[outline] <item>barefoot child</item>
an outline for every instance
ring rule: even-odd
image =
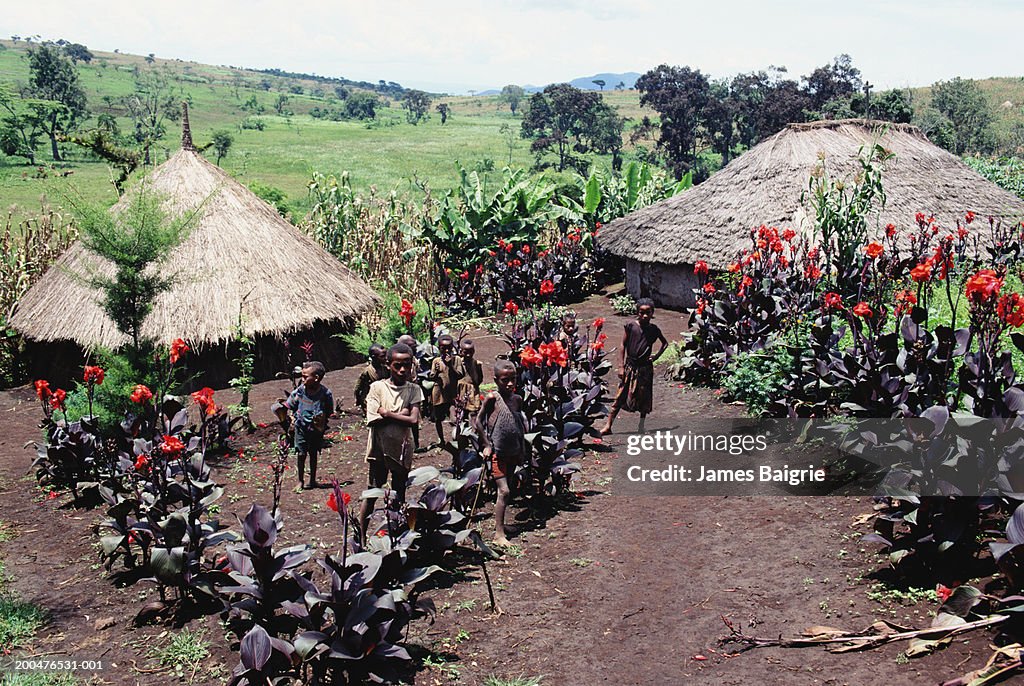
[[[505,514],[510,492],[508,480],[525,456],[526,449],[525,434],[525,421],[521,413],[522,399],[516,392],[516,370],[514,365],[506,360],[497,360],[494,366],[494,377],[497,391],[488,394],[478,415],[474,419],[477,431],[483,445],[482,454],[485,461],[490,459],[492,475],[495,480],[498,492],[494,515],[496,532],[494,542],[499,545],[508,545],[505,527]]]
[[[643,433],[647,414],[651,413],[653,398],[653,364],[661,355],[667,346],[667,341],[659,328],[651,322],[654,315],[654,303],[648,298],[641,298],[637,304],[637,320],[625,326],[620,349],[620,386],[609,415],[601,431],[602,435],[611,433],[613,422],[621,409],[640,413],[639,433]],[[658,351],[652,355],[654,342],[661,342]]]
[[[334,400],[332,392],[321,383],[326,371],[324,365],[317,361],[306,361],[301,368],[302,382],[283,403],[284,407],[293,412],[295,416],[294,437],[293,443],[297,458],[297,470],[300,489],[315,488],[317,484],[316,476],[318,456],[323,444],[323,436],[326,429],[327,420],[334,408]],[[310,463],[310,480],[308,486],[303,482],[307,455]]]
[[[369,430],[366,458],[368,465],[368,488],[383,488],[390,474],[391,487],[395,492],[398,504],[404,502],[407,477],[411,467],[413,450],[412,428],[418,424],[423,393],[418,385],[409,381],[409,372],[414,362],[412,349],[403,344],[396,344],[390,348],[387,355],[390,378],[379,380],[371,384],[366,403],[366,418]],[[364,539],[366,535],[366,523],[374,507],[375,498],[363,499],[360,511],[360,532]]]

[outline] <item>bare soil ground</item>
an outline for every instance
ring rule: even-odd
[[[959,638],[938,654],[909,661],[902,657],[903,644],[863,653],[836,655],[819,648],[755,650],[727,657],[716,642],[729,633],[726,620],[748,634],[765,637],[794,636],[811,624],[863,630],[879,617],[923,628],[937,605],[924,601],[908,606],[868,598],[873,573],[885,568],[874,547],[857,542],[868,529],[852,522],[872,509],[871,499],[846,497],[618,497],[611,471],[627,433],[636,429],[637,416],[622,414],[613,435],[582,459],[583,471],[572,483],[579,496],[545,521],[532,521],[520,505],[509,516],[521,526],[510,554],[488,566],[501,613],[492,613],[480,568],[467,555],[424,596],[432,597],[439,611],[433,624],[421,619],[412,625],[408,644],[418,663],[411,677],[417,684],[480,684],[487,677],[543,676],[542,684],[934,684],[983,665],[991,636],[978,632]],[[33,452],[23,445],[39,437],[37,403],[29,387],[0,392],[0,517],[15,537],[0,546],[11,589],[49,611],[49,623],[20,655],[103,660],[104,670],[78,674],[85,682],[109,684],[168,684],[179,680],[151,656],[179,629],[174,622],[137,627],[130,620],[155,590],[145,582],[121,589],[103,576],[92,527],[103,517],[102,509],[76,511],[68,506],[69,495],[48,499],[26,474]],[[271,503],[269,469],[275,434],[272,426],[236,438],[237,452],[221,464],[214,475],[230,494],[221,501],[225,519],[244,515],[252,502]],[[291,477],[282,504],[286,519],[282,545],[303,541],[336,551],[340,540],[336,516],[324,506],[327,490],[292,492]],[[675,428],[692,417],[739,417],[743,408],[722,404],[712,392],[659,379],[648,430]],[[339,435],[322,459],[320,478],[364,483],[365,431],[355,416],[344,415],[332,423]],[[221,683],[238,659],[229,649],[216,614],[189,620],[189,628],[205,630],[212,654],[191,677],[194,683]],[[605,315],[612,340],[626,319],[612,315],[605,298],[596,297],[578,306],[581,322]],[[253,393],[256,422],[272,422],[269,405],[288,382],[267,382]],[[329,372],[325,382],[350,408],[357,367]],[[478,359],[488,361],[505,348],[500,339],[477,332]],[[660,310],[656,320],[671,339],[685,327],[679,314]],[[445,453],[418,454],[416,464],[446,464]],[[231,391],[218,391],[219,402],[232,402]],[[433,440],[433,428],[423,426],[422,436]]]

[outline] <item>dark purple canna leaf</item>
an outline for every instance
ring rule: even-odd
[[[264,628],[259,625],[255,625],[242,639],[240,646],[240,661],[247,670],[261,671],[269,660],[272,652],[272,644],[269,636]]]

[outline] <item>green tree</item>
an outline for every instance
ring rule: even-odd
[[[685,67],[672,67],[663,64],[641,76],[636,83],[636,88],[641,92],[640,105],[652,107],[660,113],[661,127],[658,144],[677,178],[694,168],[701,134],[701,126],[711,97],[709,80],[700,71]]]
[[[135,141],[142,149],[144,165],[151,165],[151,148],[161,140],[166,133],[166,120],[177,121],[180,116],[180,105],[172,94],[166,70],[157,69],[137,70],[134,77],[134,91],[123,98],[122,104],[133,124],[133,136]]]
[[[872,118],[899,123],[911,123],[914,114],[910,91],[897,89],[893,89],[882,93],[869,102],[868,113]]]
[[[432,101],[428,93],[419,90],[411,89],[406,91],[402,99],[402,108],[406,110],[406,118],[409,123],[415,125],[428,116],[429,108]]]
[[[58,145],[58,137],[74,129],[78,122],[86,113],[86,95],[79,82],[78,73],[74,65],[56,46],[44,44],[29,52],[29,67],[30,71],[29,86],[30,94],[40,100],[50,101],[60,106],[51,108],[43,125],[44,131],[50,139],[52,157],[54,161],[61,161],[62,157]]]
[[[87,63],[91,62],[94,57],[93,53],[90,52],[86,46],[76,43],[69,43],[63,46],[64,53],[74,62],[78,62],[79,61]]]
[[[520,103],[525,96],[525,92],[523,88],[514,84],[510,84],[503,87],[500,94],[500,99],[508,105],[512,114],[515,115],[519,107]]]
[[[602,79],[595,79],[591,82],[599,86],[599,87],[602,92],[606,84],[606,81]]]
[[[229,150],[233,142],[233,138],[229,132],[224,130],[218,130],[213,133],[212,140],[212,145],[216,155],[216,164],[219,166],[223,157],[227,156]]]
[[[150,346],[141,333],[143,322],[152,309],[155,298],[170,287],[172,279],[160,273],[159,268],[174,247],[185,237],[192,216],[175,219],[169,218],[162,206],[163,198],[146,188],[143,181],[143,186],[135,193],[124,210],[115,214],[97,206],[75,205],[83,243],[89,250],[113,263],[116,271],[113,277],[86,275],[90,282],[101,291],[104,310],[120,331],[131,338],[136,364],[142,363]]]
[[[344,111],[346,116],[351,119],[374,119],[376,110],[379,105],[379,101],[378,96],[367,91],[357,91],[352,93],[345,99],[344,106]]]
[[[537,166],[542,167],[541,156],[550,151],[558,156],[557,168],[560,172],[569,165],[585,173],[586,162],[572,153],[585,153],[609,149],[613,136],[609,131],[614,127],[617,117],[597,93],[582,91],[567,83],[549,85],[542,91],[531,96],[529,111],[524,117],[521,128],[521,137],[534,139],[530,147],[537,155]],[[620,119],[617,124],[620,140],[622,124]]]
[[[445,124],[450,114],[450,106],[445,103],[441,103],[436,106],[436,110],[440,116],[440,120],[441,126]]]
[[[932,106],[949,121],[953,135],[951,151],[958,155],[968,152],[987,152],[992,150],[994,140],[989,127],[993,120],[993,115],[984,94],[975,81],[958,77],[948,81],[940,81],[932,86]]]
[[[60,108],[59,104],[46,100],[21,99],[10,88],[0,83],[0,151],[9,156],[24,157],[29,165],[35,165],[36,148],[45,132],[45,126],[50,117],[51,110]]]
[[[844,99],[848,101],[852,96],[860,91],[862,87],[861,73],[852,63],[852,59],[849,55],[844,53],[834,58],[833,63],[816,68],[811,74],[805,77],[806,91],[811,99],[811,108],[820,111],[830,101],[838,99]],[[831,109],[842,109],[834,105]]]

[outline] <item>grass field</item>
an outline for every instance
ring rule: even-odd
[[[373,186],[378,192],[419,193],[415,182],[425,183],[436,193],[458,183],[457,161],[470,169],[482,164],[493,167],[497,176],[506,163],[527,168],[534,160],[527,141],[518,136],[521,121],[495,96],[438,97],[434,102],[448,102],[452,113],[443,127],[435,110],[429,119],[415,126],[408,124],[399,103],[382,98],[389,106],[380,108],[374,122],[321,120],[310,117],[309,110],[335,102],[332,88],[321,83],[267,75],[256,72],[158,58],[152,66],[143,57],[99,52],[91,63],[78,65],[92,114],[121,112],[110,103],[133,92],[135,69],[164,69],[171,91],[177,99],[189,99],[191,129],[197,146],[207,143],[215,130],[229,130],[235,141],[221,166],[245,184],[256,182],[281,189],[298,215],[308,209],[306,186],[315,170],[329,175],[348,171],[354,188],[364,194]],[[66,193],[79,194],[91,201],[112,204],[116,199],[109,168],[71,145],[64,146],[68,160],[51,170],[48,144],[41,146],[37,162],[47,167],[43,178],[18,158],[0,157],[0,207],[18,206],[15,215],[28,216],[38,212],[41,196],[60,206]],[[28,77],[27,44],[6,41],[0,55],[0,82],[24,84]],[[625,116],[638,119],[643,115],[636,91],[606,92],[606,100]],[[180,123],[167,121],[167,134],[155,156],[157,164],[180,146]],[[264,108],[264,130],[241,129],[240,124],[252,114],[242,107],[253,95]],[[280,93],[301,85],[305,94],[286,93],[291,116],[279,116],[273,109]],[[508,137],[500,130],[505,123],[514,131],[510,150]],[[322,98],[309,95],[316,87],[328,92]],[[263,79],[272,83],[270,92],[259,86]],[[123,130],[129,128],[128,118],[117,119]]]

